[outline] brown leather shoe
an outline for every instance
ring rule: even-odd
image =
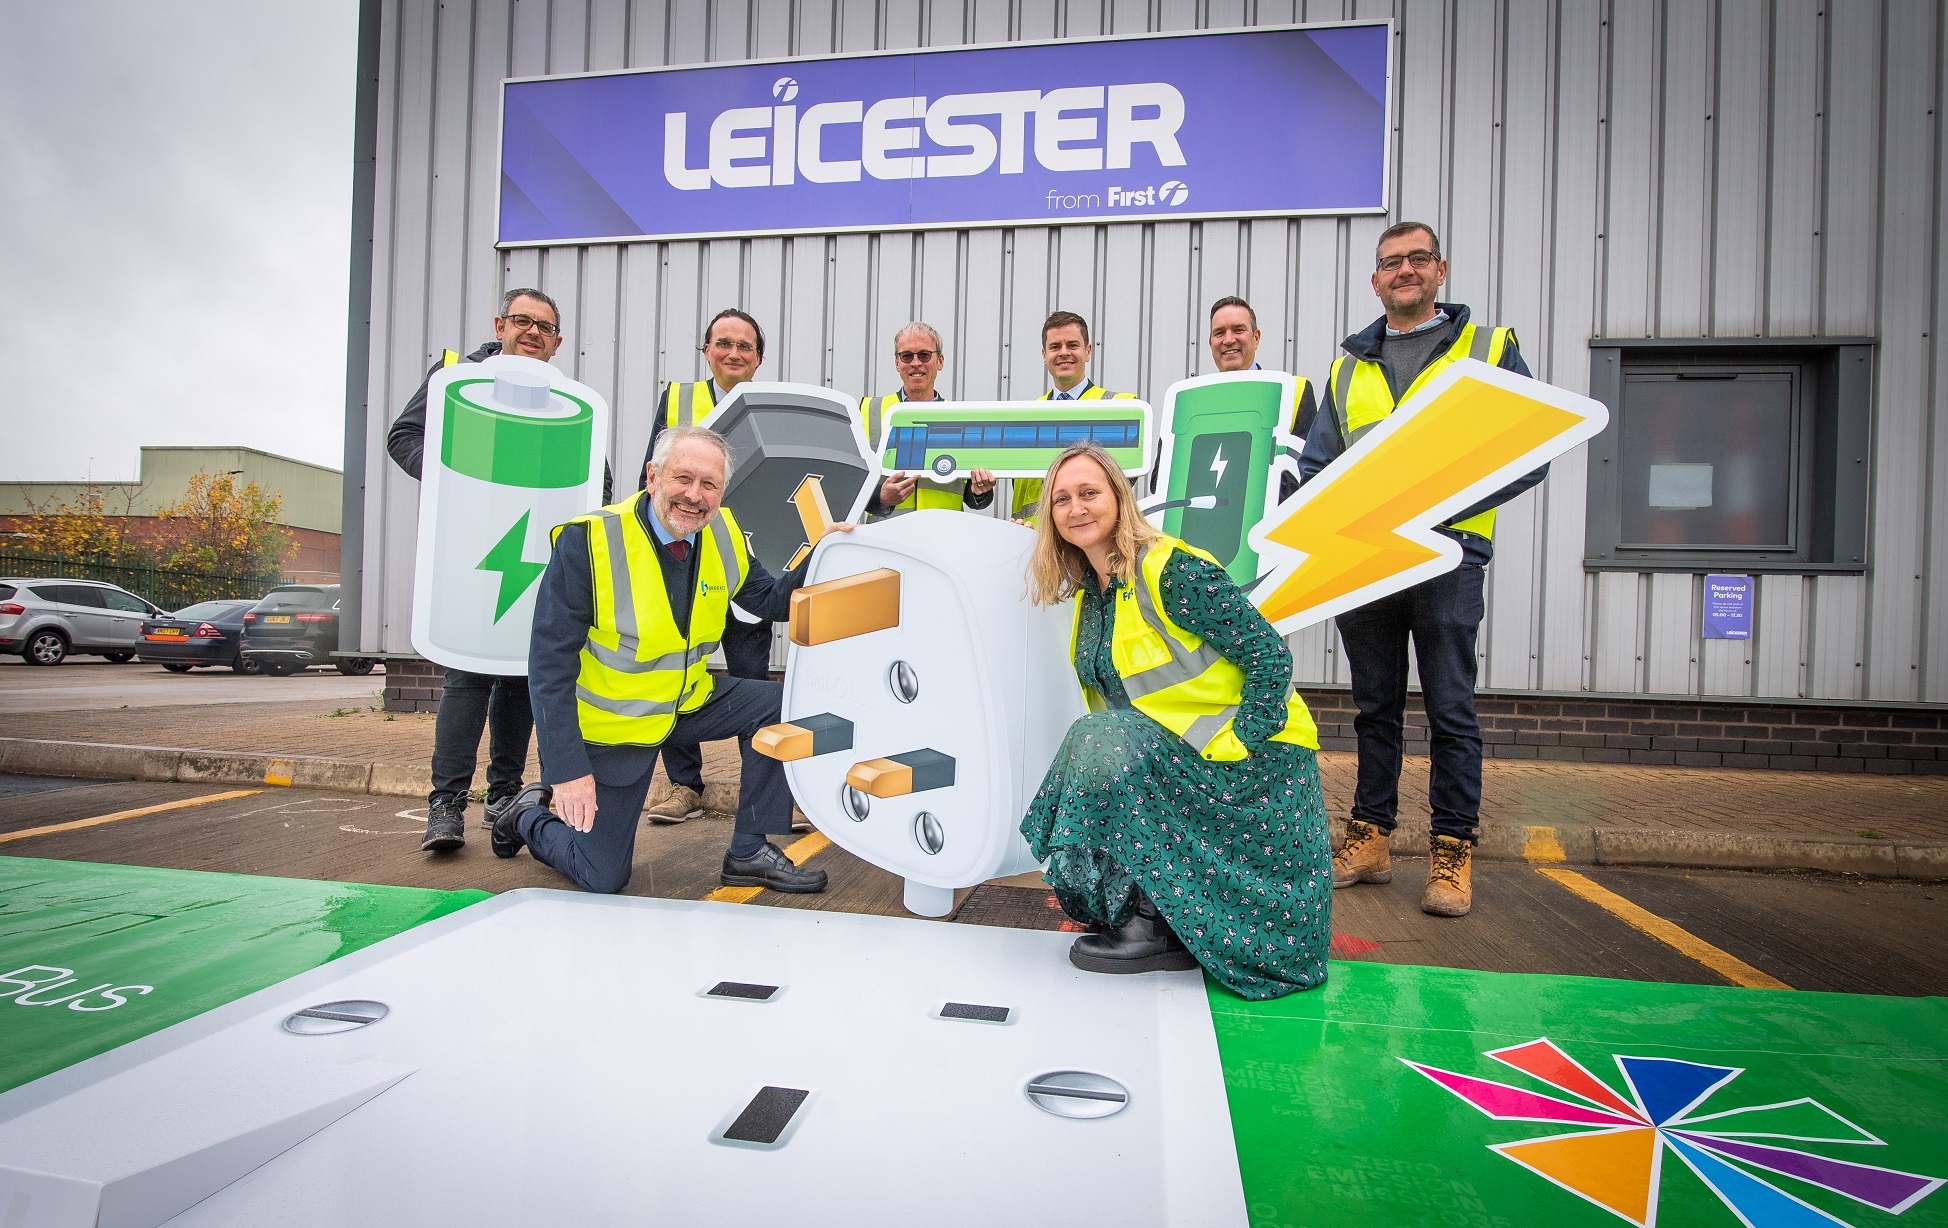
[[[703,812],[701,795],[697,791],[686,786],[672,785],[662,800],[644,810],[644,815],[652,823],[668,825],[682,823],[689,819],[699,817]]]
[[[1383,884],[1391,880],[1389,836],[1371,824],[1356,820],[1348,820],[1346,841],[1332,860],[1333,886],[1337,889],[1363,882]]]
[[[1458,838],[1444,835],[1433,835],[1430,841],[1430,857],[1429,878],[1421,906],[1424,912],[1434,915],[1452,917],[1466,916],[1471,910],[1471,844]]]

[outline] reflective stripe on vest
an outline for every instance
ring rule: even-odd
[[[1031,516],[1039,500],[1043,484],[1042,478],[1013,479],[1013,491],[1011,501],[1011,515],[1017,518]],[[1068,399],[1080,401],[1103,399],[1134,399],[1134,394],[1126,392],[1108,392],[1100,386],[1092,385],[1079,395]],[[1052,389],[1036,399],[1046,401],[1055,399]]]
[[[1147,550],[1136,582],[1116,592],[1112,626],[1112,659],[1133,707],[1181,737],[1207,761],[1238,761],[1249,753],[1231,727],[1242,698],[1244,672],[1206,642],[1176,626],[1163,610],[1160,586],[1164,570],[1175,551],[1183,550],[1215,563],[1210,554],[1170,537],[1161,537]],[[1288,684],[1286,724],[1271,739],[1317,749],[1316,728],[1305,705]],[[1079,635],[1081,600],[1077,599],[1072,630],[1072,660]],[[1101,710],[1100,696],[1084,694],[1092,710]]]
[[[1350,447],[1397,408],[1383,364],[1342,354],[1332,365],[1330,378],[1335,419],[1344,447]],[[1400,401],[1410,398],[1449,365],[1465,356],[1497,366],[1509,347],[1517,343],[1512,330],[1504,327],[1486,328],[1470,323],[1462,328],[1448,349],[1435,357],[1406,390]],[[1446,527],[1492,539],[1496,512],[1491,509],[1466,519],[1449,522]]]
[[[928,475],[922,474],[912,493],[892,510],[938,509],[959,510],[964,506],[962,491],[964,479],[943,487],[932,482]],[[884,453],[883,436],[885,414],[903,402],[899,394],[888,394],[882,397],[863,397],[860,404],[861,421],[876,459]]]
[[[644,527],[632,499],[568,521],[588,526],[595,621],[585,640],[577,682],[577,710],[582,738],[590,743],[654,745],[666,739],[678,713],[699,708],[713,693],[707,661],[721,641],[731,598],[750,569],[744,539],[729,511],[721,509],[707,524],[696,554],[697,590],[693,596],[688,637],[678,632],[663,581],[658,546]]]
[[[666,397],[665,427],[694,426],[714,409],[712,386],[709,381],[676,381],[671,384]]]

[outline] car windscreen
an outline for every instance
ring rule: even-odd
[[[189,620],[210,620],[220,618],[241,607],[242,603],[231,601],[208,601],[185,607],[170,617]]]
[[[255,607],[258,612],[267,612],[283,610],[311,610],[328,608],[336,599],[337,592],[319,589],[287,589],[270,591]]]

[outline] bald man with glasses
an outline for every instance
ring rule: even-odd
[[[860,400],[861,421],[874,455],[883,452],[885,417],[902,402],[945,402],[935,387],[945,363],[944,347],[936,330],[924,321],[913,321],[900,328],[894,339],[894,356],[901,381],[900,391],[878,397],[868,395]],[[869,517],[881,518],[916,509],[979,510],[991,507],[996,478],[985,469],[974,469],[968,479],[943,484],[916,472],[897,471],[883,478],[865,509]]]

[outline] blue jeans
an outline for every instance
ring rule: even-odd
[[[596,814],[591,832],[576,832],[548,810],[533,807],[518,816],[518,829],[535,858],[569,877],[585,891],[616,893],[630,882],[634,845],[658,752],[661,747],[589,747],[596,784]],[[710,698],[698,710],[678,715],[669,739],[686,738],[690,744],[736,737],[742,752],[738,809],[734,829],[737,833],[784,834],[791,830],[791,797],[781,762],[755,752],[750,742],[756,731],[781,720],[782,685],[774,682],[719,677]]]
[[[1481,741],[1474,703],[1477,635],[1484,614],[1482,565],[1466,565],[1336,618],[1350,668],[1358,750],[1357,786],[1351,816],[1391,834],[1396,824],[1408,677],[1407,643],[1412,640],[1429,728],[1431,832],[1476,841],[1481,790]]]
[[[498,801],[520,790],[534,724],[525,676],[500,676],[448,669],[436,718],[432,764],[432,790],[428,796],[429,806],[446,800],[464,809],[474,776],[483,729],[489,733],[488,800]]]
[[[721,644],[729,677],[768,681],[773,635],[771,622],[745,623],[734,615],[728,616]],[[673,738],[661,747],[664,770],[673,784],[689,787],[700,794],[703,788],[701,751],[697,741],[679,742]]]

